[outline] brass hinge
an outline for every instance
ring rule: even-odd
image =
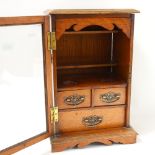
[[[55,50],[56,50],[56,39],[55,32],[48,32],[47,36],[48,38],[48,50],[52,50],[50,49]]]
[[[55,107],[51,108],[51,121],[54,122],[58,122],[58,107]]]

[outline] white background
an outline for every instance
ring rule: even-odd
[[[155,154],[154,140],[155,136],[155,37],[155,11],[154,7],[155,5],[153,0],[141,1],[143,0],[0,0],[0,16],[41,15],[46,9],[71,8],[71,9],[78,8],[93,8],[97,9],[110,8],[133,8],[137,9],[141,11],[141,13],[136,15],[135,22],[135,28],[133,68],[132,89],[131,124],[136,130],[139,134],[137,143],[132,145],[115,145],[108,147],[100,145],[95,147],[91,145],[84,149],[74,149],[55,154],[62,155],[81,154],[103,154],[110,155],[116,153],[120,155],[139,154],[144,153],[151,154]],[[50,143],[49,138],[35,145],[17,153],[17,155],[50,155]]]

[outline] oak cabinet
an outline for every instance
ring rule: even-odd
[[[51,137],[51,146],[53,152],[62,151],[76,146],[80,148],[85,146],[91,143],[98,142],[105,144],[120,143],[126,144],[135,143],[137,134],[130,126],[130,105],[131,83],[132,64],[133,42],[134,20],[134,13],[138,13],[139,11],[131,9],[109,10],[84,10],[53,10],[49,11],[49,16],[21,17],[0,17],[0,26],[22,25],[29,24],[42,24],[43,49],[45,96],[46,114],[47,130],[43,133],[6,149],[2,150],[0,154],[11,154],[46,138]]]

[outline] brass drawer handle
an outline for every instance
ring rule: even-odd
[[[92,115],[91,116],[85,117],[83,117],[82,122],[85,126],[90,127],[94,127],[99,124],[103,121],[103,117],[102,116]]]
[[[120,93],[108,92],[109,93],[102,94],[100,95],[100,99],[102,102],[111,103],[116,101],[120,99],[121,94]]]
[[[73,95],[66,97],[64,100],[65,103],[69,105],[74,105],[72,106],[78,105],[84,102],[85,98],[85,96],[81,95]]]

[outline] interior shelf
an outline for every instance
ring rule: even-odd
[[[65,31],[61,37],[57,42],[57,54],[56,58],[57,62],[57,85],[58,91],[72,90],[83,89],[90,89],[110,87],[118,87],[127,84],[128,72],[129,56],[130,50],[129,52],[130,47],[129,40],[120,29],[115,26],[114,30],[107,30],[99,26],[91,25],[92,26],[86,27],[79,31],[74,31],[74,25]]]
[[[68,90],[81,89],[85,89],[90,88],[88,89],[97,88],[103,88],[108,86],[109,88],[110,86],[115,87],[115,86],[117,87],[121,85],[126,85],[126,81],[121,79],[115,75],[111,73],[109,74],[102,74],[98,75],[94,74],[94,75],[85,74],[65,76],[61,76],[58,80],[58,91]]]
[[[103,30],[105,31],[101,30],[103,31],[65,31],[64,34],[99,34],[112,33],[116,33],[119,31],[115,30],[110,31],[108,30]]]
[[[57,68],[58,70],[63,69],[78,69],[81,68],[79,69],[86,68],[92,68],[105,67],[112,67],[118,65],[116,64],[94,64],[90,65],[74,65],[62,66],[58,66]]]

